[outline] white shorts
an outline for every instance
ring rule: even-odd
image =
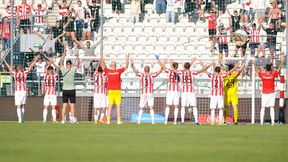
[[[94,94],[94,108],[104,108],[108,107],[108,99],[106,95],[104,94]]]
[[[182,92],[181,97],[181,106],[183,107],[187,107],[191,106],[195,107],[197,105],[195,93],[191,92]]]
[[[261,104],[262,108],[265,107],[263,108],[268,107],[274,107],[275,105],[275,93],[271,93],[267,94],[262,94]]]
[[[214,109],[219,108],[217,109],[221,108],[224,108],[224,97],[222,96],[211,96],[210,101],[210,109]]]
[[[91,28],[83,28],[83,32],[91,32]]]
[[[47,93],[44,97],[44,100],[43,105],[46,106],[56,106],[57,104],[57,96],[52,94],[53,95],[47,95]]]
[[[176,91],[167,91],[166,98],[166,104],[169,105],[179,105],[180,93]]]
[[[39,32],[37,31],[41,32],[44,32],[45,27],[43,26],[36,26],[33,28],[33,32]]]
[[[26,91],[15,91],[15,105],[25,105],[26,103],[27,95]]]
[[[142,108],[144,108],[146,105],[147,103],[148,107],[153,107],[154,105],[154,95],[151,93],[147,94],[141,94],[139,107]]]

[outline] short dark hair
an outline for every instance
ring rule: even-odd
[[[67,64],[72,64],[72,61],[71,60],[67,60],[66,63]]]
[[[216,66],[215,68],[215,72],[221,73],[220,72],[221,70],[220,66]]]
[[[49,70],[53,70],[53,66],[50,66],[46,69]]]
[[[178,63],[177,62],[173,62],[172,66],[174,67],[172,68],[178,68]]]
[[[103,71],[102,67],[100,66],[99,66],[97,71],[100,73],[104,72]]]
[[[188,62],[187,62],[184,64],[184,68],[188,70],[189,68],[190,70],[191,64]]]
[[[228,66],[228,70],[232,70],[234,68],[234,64],[229,64]]]
[[[266,64],[265,69],[268,71],[272,71],[272,63],[268,64]]]

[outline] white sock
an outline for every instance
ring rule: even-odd
[[[260,111],[260,124],[263,124],[264,120],[265,112],[265,108],[262,107]]]
[[[152,124],[154,124],[154,110],[152,110],[154,109],[150,110],[151,120],[152,118]]]
[[[25,108],[23,106],[21,109],[21,116],[22,122],[24,119]]]
[[[185,119],[185,107],[181,107],[180,113],[181,115],[181,122],[184,123]]]
[[[19,123],[20,122],[22,121],[22,115],[21,108],[17,108],[17,114]]]
[[[105,114],[102,112],[100,115],[100,120],[103,120]]]
[[[198,112],[197,107],[193,107],[193,113],[195,121],[195,123],[198,123]]]
[[[56,121],[56,110],[54,109],[52,109],[52,115],[53,121]]]
[[[165,123],[169,122],[168,121],[168,120],[170,109],[169,107],[166,107],[165,112]]]
[[[214,119],[215,113],[215,109],[211,109],[211,123],[215,124],[214,123]]]
[[[221,124],[223,119],[223,108],[219,109],[219,124]]]
[[[271,124],[274,124],[275,122],[275,114],[274,107],[270,107],[270,114],[271,120]]]
[[[138,123],[142,122],[141,121],[141,119],[143,112],[143,110],[141,108],[139,111],[138,119]]]
[[[48,110],[45,108],[43,110],[43,121],[47,121]]]
[[[174,113],[174,122],[177,122],[177,120],[179,108],[175,108]]]
[[[98,114],[94,114],[94,121],[98,121]]]

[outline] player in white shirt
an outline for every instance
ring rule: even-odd
[[[56,111],[55,106],[57,105],[56,86],[57,78],[58,80],[59,67],[55,64],[53,59],[50,59],[48,64],[45,69],[44,76],[42,84],[42,94],[45,94],[43,103],[44,107],[43,112],[43,122],[46,123],[47,119],[48,111],[48,107],[51,106],[52,108],[52,115],[53,123],[56,123]],[[56,70],[56,72],[54,75],[54,69],[53,67],[54,66]],[[53,64],[53,66],[51,66],[52,64]]]
[[[211,64],[208,66],[204,67],[200,70],[196,71],[197,70],[190,70],[191,66],[195,61],[195,58],[192,58],[191,62],[186,62],[184,65],[184,69],[180,71],[181,87],[181,112],[180,110],[181,118],[181,124],[184,124],[185,116],[185,107],[193,107],[193,113],[196,125],[199,125],[198,120],[198,115],[196,97],[194,88],[194,84],[193,77],[207,70],[212,64]]]
[[[101,123],[105,122],[103,120],[106,112],[106,108],[108,107],[107,86],[107,76],[103,71],[103,69],[99,66],[100,64],[99,62],[98,65],[95,71],[93,76],[94,86],[94,120],[95,124],[98,124],[98,119],[100,124]],[[99,113],[100,115],[100,121],[99,118]],[[101,114],[100,112],[101,109]]]
[[[20,65],[17,66],[17,70],[13,70],[11,66],[7,63],[4,57],[4,56],[1,55],[3,61],[7,67],[14,79],[15,91],[15,105],[17,109],[18,122],[21,123],[23,123],[24,119],[24,115],[25,109],[24,107],[26,103],[27,94],[26,79],[27,76],[32,69],[33,69],[34,65],[39,58],[39,55],[35,56],[33,61],[30,65],[28,69],[29,70],[24,71],[24,68]]]
[[[168,81],[166,97],[166,103],[165,116],[165,120],[164,124],[167,124],[170,110],[170,107],[174,107],[174,125],[178,124],[177,123],[177,118],[179,110],[178,105],[179,107],[180,95],[180,88],[179,83],[180,85],[180,79],[179,74],[181,74],[177,72],[178,66],[178,64],[179,63],[170,61],[170,69],[166,68],[164,64],[159,60],[159,56],[157,55],[155,55],[155,56],[158,61],[158,63],[167,74],[168,72]]]
[[[139,72],[135,67],[132,59],[132,68],[135,73],[141,80],[141,94],[139,108],[140,106],[138,120],[138,124],[142,123],[141,122],[141,118],[143,113],[143,110],[147,104],[149,106],[152,122],[153,125],[154,123],[154,97],[153,90],[154,92],[153,83],[153,79],[159,75],[162,71],[162,67],[158,72],[154,73],[150,73],[150,68],[149,66],[145,66],[144,68],[144,72]]]

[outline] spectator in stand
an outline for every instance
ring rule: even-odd
[[[64,28],[64,31],[66,31],[66,35],[68,40],[77,41],[76,39],[75,28],[75,15],[72,15],[76,13],[75,12],[73,8],[71,8],[68,13],[67,18],[67,22],[63,28]]]
[[[218,0],[217,4],[218,2],[218,8],[220,16],[221,15],[225,13],[226,9],[226,0]]]
[[[246,51],[248,42],[247,38],[246,40],[243,40],[242,39],[242,44],[243,42],[244,41],[244,44],[238,45],[236,45],[235,53],[234,57],[236,57],[238,54],[239,49],[241,49],[241,56],[245,56]],[[248,30],[247,32],[247,28],[244,24],[241,28],[241,30],[239,30],[239,33],[241,33],[241,37],[244,36],[245,36],[245,39],[249,34]]]
[[[92,17],[91,25],[92,31],[98,31],[99,26],[100,24],[100,20],[99,11],[100,7],[96,0],[92,0],[92,4],[91,6],[88,0],[87,3],[87,4],[90,11],[91,19]]]
[[[280,28],[281,20],[280,21],[281,13],[282,13],[281,9],[278,8],[278,2],[276,1],[274,1],[272,5],[273,7],[270,11],[269,15],[267,16],[272,20],[269,22],[273,23],[274,27],[274,28],[278,30]]]
[[[263,46],[261,46],[261,50],[259,51],[262,51],[265,57],[265,48],[269,48],[270,54],[270,58],[272,64],[274,57],[274,53],[276,49],[276,43],[277,31],[275,27],[273,22],[270,22],[269,27],[270,28],[265,28],[262,23],[261,21],[260,24],[260,25],[265,32],[266,32],[267,36],[266,43],[265,42]]]
[[[0,38],[3,50],[4,49],[8,49],[10,45],[10,38],[11,34],[10,27],[10,22],[8,21],[8,17],[4,17],[3,16],[2,21],[0,24]]]
[[[14,6],[13,8],[13,12],[12,9],[11,5],[9,2],[6,8],[6,11],[8,15],[8,19],[13,25],[16,25],[16,20],[17,10],[17,6]],[[13,17],[12,22],[11,22],[11,18],[13,14]]]
[[[82,36],[82,32],[84,23],[85,11],[84,7],[82,6],[82,2],[79,0],[77,1],[77,5],[75,6],[74,7],[75,12],[76,16],[76,37],[78,41],[81,40]]]
[[[216,11],[216,4],[215,0],[206,0],[205,4],[205,8],[204,9],[205,13],[208,13],[212,10]]]
[[[238,30],[240,29],[240,24],[241,16],[239,15],[237,10],[234,10],[234,15],[231,15],[230,11],[229,13],[229,9],[227,9],[227,12],[231,19],[230,18],[230,23],[232,31],[231,34],[233,31],[233,33]]]
[[[51,31],[53,35],[53,38],[55,38],[62,34],[63,32],[63,27],[62,29],[61,24],[59,20],[57,20],[55,26],[52,26],[52,28],[48,22],[48,25],[47,26],[51,28]],[[64,40],[62,38],[64,37],[62,36],[58,39],[60,40],[56,42],[55,47],[55,52],[58,53],[63,53],[64,51],[63,45],[60,43]]]
[[[52,10],[53,6],[53,0],[46,0],[47,6],[49,10]]]
[[[91,46],[91,42],[90,41],[86,41],[86,47],[82,44],[84,43],[77,42],[83,50],[84,51],[84,55],[87,56],[95,56],[94,52],[98,44],[100,44],[101,40],[98,40],[96,43]],[[106,37],[103,38],[106,39]]]
[[[26,29],[27,33],[30,33],[31,17],[31,6],[26,3],[26,0],[22,0],[22,3],[21,4],[17,6],[17,19],[20,29],[20,33],[23,34],[24,34],[24,33]]]
[[[249,42],[249,46],[251,53],[251,55],[253,55],[257,57],[259,52],[258,50],[257,51],[257,55],[255,52],[256,50],[255,49],[259,49],[258,48],[260,44],[260,40],[259,36],[260,32],[260,25],[257,29],[255,22],[254,25],[253,23],[251,28],[250,26],[249,35],[250,37]]]
[[[32,10],[33,8],[32,12],[34,19],[34,25],[33,32],[39,32],[43,34],[46,27],[45,27],[44,23],[46,22],[47,18],[46,19],[47,10],[47,6],[45,3],[43,9],[41,4],[37,4],[37,8],[35,8],[32,4]]]
[[[166,0],[155,0],[156,2],[156,13],[160,15],[161,14],[166,12]]]
[[[89,13],[88,12],[85,14],[84,21],[82,36],[82,41],[86,40],[91,40],[91,22],[92,20]],[[86,38],[87,35],[87,39]]]
[[[112,0],[112,12],[115,13],[120,14],[121,10],[121,1],[119,0]]]
[[[46,64],[45,60],[44,62],[39,56],[39,58],[35,64],[36,68],[36,72],[38,81],[40,83],[43,78]]]
[[[266,0],[262,1],[264,0],[253,0],[255,8],[256,14],[258,18],[258,21],[263,21],[265,17],[266,8],[267,8],[266,4]]]
[[[210,50],[212,54],[214,54],[215,48],[215,42],[216,30],[216,26],[217,18],[216,11],[211,10],[209,16],[206,17],[207,20],[208,18],[208,32],[211,45],[211,50]]]
[[[47,38],[45,38],[42,34],[38,33],[36,34],[44,41],[43,50],[43,51],[47,53],[50,58],[54,53],[55,55],[55,43],[60,40],[58,39],[66,33],[63,33],[55,38],[53,40],[52,34],[48,34]]]
[[[130,16],[130,20],[132,23],[139,22],[139,15],[141,14],[141,10],[140,6],[141,4],[141,0],[132,0],[131,3]]]
[[[166,16],[166,23],[175,23],[175,6],[176,0],[167,0]]]
[[[227,36],[227,30],[230,30],[225,28],[223,23],[221,23],[218,28],[217,31],[217,36],[216,36],[218,44],[219,52],[219,53],[223,54],[225,50],[225,57],[228,57],[229,53],[228,54],[229,49],[228,51]]]
[[[242,0],[242,2],[241,2],[243,7],[242,10],[242,14],[240,15],[243,15],[243,23],[247,25],[249,21],[249,16],[251,15],[250,11],[251,5],[251,0]]]
[[[59,19],[61,23],[62,27],[63,26],[67,23],[67,18],[69,9],[72,3],[72,0],[71,0],[69,4],[67,4],[67,0],[62,0],[62,4],[60,4],[59,5],[58,0],[55,1],[56,6],[57,4],[59,8]]]

